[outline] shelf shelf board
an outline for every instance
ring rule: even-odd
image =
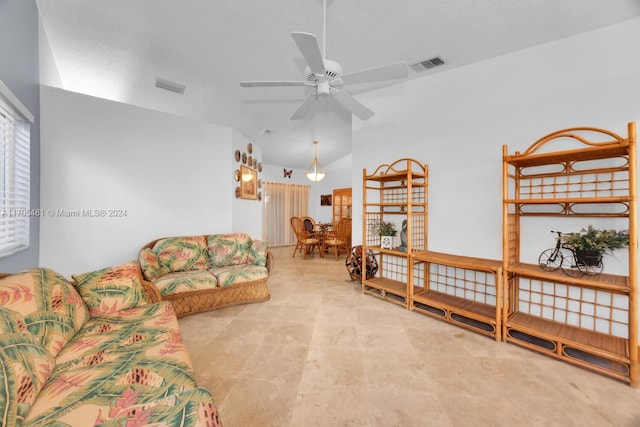
[[[528,199],[522,198],[505,200],[506,203],[515,204],[550,204],[554,205],[565,204],[597,204],[620,203],[626,203],[630,202],[630,197],[626,196],[621,196],[619,197],[600,197],[566,198]]]
[[[537,166],[564,162],[583,161],[620,157],[628,155],[629,149],[629,144],[612,143],[610,144],[596,147],[584,148],[529,155],[517,154],[505,156],[505,161],[513,166],[524,167]]]
[[[472,257],[463,256],[444,253],[431,251],[422,251],[413,253],[413,259],[438,264],[447,265],[475,270],[488,271],[496,274],[502,267],[502,261]]]
[[[463,298],[431,290],[420,290],[413,293],[412,303],[417,302],[427,305],[445,309],[451,308],[455,308],[455,312],[482,320],[488,323],[495,323],[496,315],[496,307],[488,304],[481,303]]]
[[[365,251],[370,250],[375,252],[376,253],[380,253],[388,255],[392,255],[400,257],[406,258],[409,256],[409,252],[404,252],[393,249],[384,249],[379,246],[380,245],[372,246],[366,245],[368,246],[363,246],[363,250]]]
[[[407,288],[407,284],[402,282],[382,277],[373,277],[375,278],[366,279],[364,282],[364,286],[367,286],[383,290],[387,292],[399,295],[406,297],[408,294]]]
[[[406,170],[404,171],[400,171],[393,173],[389,173],[377,175],[368,175],[363,178],[368,181],[381,182],[406,181],[407,179],[411,179],[413,187],[418,186],[423,186],[427,184],[424,182],[420,182],[420,180],[426,180],[426,174],[412,171],[410,175]]]
[[[630,292],[629,280],[628,276],[623,276],[604,273],[592,276],[572,277],[565,275],[560,269],[555,271],[545,271],[537,265],[525,263],[517,263],[507,267],[507,272],[516,274],[531,278],[544,279],[559,283],[565,283],[568,285],[582,286],[600,290],[606,290],[624,294]]]
[[[584,329],[573,326],[560,323],[519,312],[515,312],[508,320],[506,325],[507,329],[513,329],[524,332],[528,334],[546,339],[557,340],[568,346],[601,356],[612,358],[624,363],[629,363],[629,344],[627,339]]]

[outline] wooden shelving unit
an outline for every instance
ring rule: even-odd
[[[378,269],[374,277],[362,277],[362,293],[376,296],[390,302],[409,308],[409,287],[414,273],[410,254],[427,249],[428,175],[428,166],[412,159],[404,158],[389,164],[380,165],[370,174],[363,168],[363,210],[362,233],[363,251],[376,257]],[[374,227],[379,221],[394,222],[398,231],[393,249],[382,249],[380,245],[380,237],[373,232]],[[403,220],[407,220],[407,241],[405,250],[400,250],[400,236]]]
[[[629,123],[627,138],[599,128],[574,128],[557,131],[538,140],[522,153],[508,154],[507,147],[503,146],[503,264],[505,291],[503,334],[504,340],[623,381],[634,387],[638,386],[638,308],[637,285],[637,172],[635,123]],[[522,217],[552,218],[621,218],[627,221],[629,230],[628,271],[623,275],[601,273],[597,275],[570,277],[559,271],[548,272],[535,265],[520,261]]]
[[[454,255],[430,251],[413,253],[414,272],[410,300],[410,309],[496,339],[500,342],[501,334],[503,287],[502,261]],[[424,264],[424,268],[416,268],[419,264]],[[425,272],[422,276],[417,272]]]

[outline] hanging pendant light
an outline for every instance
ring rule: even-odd
[[[318,182],[322,180],[326,176],[326,172],[322,168],[317,158],[317,141],[313,141],[314,147],[314,160],[306,171],[306,177],[310,180],[314,182]]]

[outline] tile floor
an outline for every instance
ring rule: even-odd
[[[180,318],[180,325],[185,343],[191,355],[199,384],[211,389],[225,427],[276,426],[586,426],[640,427],[640,389],[519,347],[494,340],[361,293],[360,283],[351,282],[344,264],[344,255],[337,261],[332,257],[290,257],[294,248],[274,248],[275,264],[269,283],[271,298],[269,302],[239,306]]]

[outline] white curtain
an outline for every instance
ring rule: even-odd
[[[297,241],[290,224],[290,218],[293,216],[306,216],[308,213],[308,206],[310,186],[293,184],[265,182],[264,186],[263,209],[263,228],[266,239],[270,247],[294,245]]]

